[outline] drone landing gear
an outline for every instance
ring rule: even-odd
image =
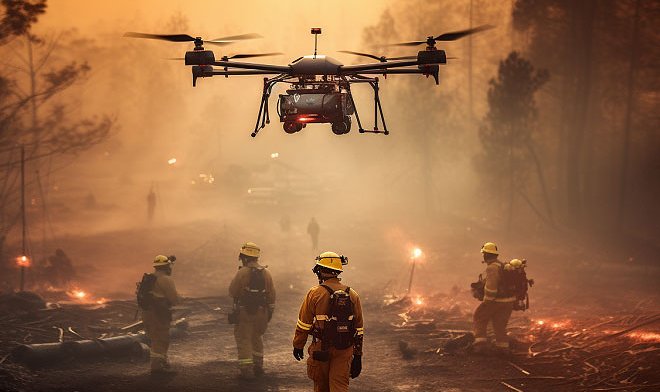
[[[368,82],[374,91],[374,126],[373,130],[364,129],[360,120],[357,108],[354,101],[350,88],[350,83],[347,89],[350,100],[354,108],[356,119],[358,123],[358,129],[359,133],[371,133],[389,135],[389,132],[386,125],[379,95],[379,84],[378,78],[369,79],[364,79],[359,81]],[[378,127],[378,118],[380,117],[383,128],[381,131]],[[333,129],[334,131],[334,124]]]
[[[268,124],[270,123],[268,101],[273,87],[277,82],[281,81],[280,76],[272,79],[264,78],[264,85],[260,107],[259,109],[257,121],[253,132],[251,135],[252,137],[256,137],[257,133]],[[285,131],[287,130],[285,123]]]

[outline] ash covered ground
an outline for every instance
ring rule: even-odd
[[[312,389],[303,365],[291,357],[291,341],[300,302],[307,289],[317,283],[310,270],[314,254],[305,231],[306,221],[294,217],[291,229],[284,233],[276,221],[249,231],[241,223],[197,221],[168,226],[132,231],[116,231],[69,238],[66,247],[77,268],[76,290],[66,293],[40,292],[50,303],[45,311],[9,310],[0,319],[0,379],[4,390],[31,391],[229,390],[244,391],[300,391]],[[482,268],[474,239],[495,235],[492,231],[457,222],[435,231],[376,221],[344,228],[325,221],[320,246],[338,249],[351,258],[343,279],[363,297],[366,331],[363,375],[351,382],[351,391],[472,391],[519,390],[527,391],[652,390],[659,386],[660,310],[657,306],[657,268],[625,258],[592,250],[579,241],[550,243],[544,240],[511,241],[517,256],[529,259],[528,275],[537,281],[530,291],[531,309],[514,313],[509,328],[515,354],[507,358],[473,355],[464,342],[471,329],[471,315],[477,304],[468,288]],[[101,356],[80,361],[73,358],[37,368],[26,367],[9,354],[17,345],[57,342],[61,331],[63,342],[127,334],[122,329],[138,320],[132,292],[142,273],[149,270],[149,249],[164,249],[178,255],[174,275],[180,293],[187,298],[175,313],[175,319],[185,318],[188,327],[184,335],[174,339],[169,356],[179,373],[170,379],[150,379],[147,364],[138,354],[117,359]],[[276,313],[265,336],[267,377],[247,383],[238,379],[232,327],[225,321],[231,302],[225,291],[237,267],[237,247],[246,239],[262,240],[263,261],[273,273],[278,294]],[[410,300],[403,299],[410,272],[409,244],[424,248],[424,257],[417,266]],[[100,260],[77,260],[75,254],[86,252],[92,246]],[[112,263],[112,274],[105,271],[107,263]],[[129,332],[139,332],[139,326]]]

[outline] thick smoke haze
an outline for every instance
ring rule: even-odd
[[[630,257],[623,248],[595,246],[588,228],[572,226],[557,229],[538,217],[522,198],[517,200],[514,224],[506,228],[506,210],[498,200],[504,191],[483,185],[493,177],[475,163],[484,149],[478,133],[488,109],[489,80],[497,77],[499,63],[514,49],[524,53],[531,43],[530,34],[513,30],[511,2],[477,2],[470,21],[468,2],[386,1],[278,1],[237,2],[123,1],[109,2],[51,1],[45,14],[34,27],[35,34],[57,40],[55,63],[74,60],[91,66],[89,74],[62,97],[73,104],[68,109],[81,116],[110,115],[115,121],[109,138],[89,150],[40,164],[52,168],[47,181],[47,197],[42,199],[34,182],[27,189],[33,204],[29,210],[30,238],[34,259],[42,259],[62,247],[78,267],[78,284],[101,295],[130,296],[154,254],[177,254],[177,269],[183,295],[221,295],[236,267],[239,244],[251,240],[263,246],[265,262],[283,287],[301,288],[315,284],[310,269],[314,255],[305,229],[311,216],[321,224],[321,248],[342,252],[352,260],[346,277],[366,290],[388,286],[390,291],[404,288],[411,248],[421,246],[425,256],[417,285],[422,292],[448,291],[454,285],[463,289],[481,271],[479,248],[484,241],[500,241],[506,258],[527,257],[538,273],[577,261],[589,264],[598,259],[621,262]],[[122,38],[125,32],[180,33],[211,38],[255,32],[265,37],[214,48],[216,57],[241,53],[280,52],[284,55],[254,60],[272,64],[287,64],[314,51],[310,27],[323,27],[318,51],[350,65],[369,61],[336,51],[351,50],[391,56],[415,54],[417,49],[392,49],[381,44],[411,40],[474,26],[489,24],[495,28],[459,41],[441,44],[450,59],[440,70],[440,86],[421,76],[392,75],[381,79],[383,110],[391,135],[361,135],[355,131],[341,137],[333,135],[328,124],[313,124],[293,136],[284,133],[275,113],[276,96],[285,90],[279,85],[271,97],[271,123],[254,138],[249,137],[256,120],[262,85],[261,77],[202,78],[192,89],[190,70],[178,60],[192,44]],[[537,94],[541,122],[557,113],[543,110],[552,106],[561,83],[550,68],[550,83]],[[373,96],[366,86],[354,87],[358,109],[366,126],[373,126]],[[548,167],[557,159],[549,136],[539,154]],[[152,188],[157,199],[153,222],[147,220],[147,195]],[[543,201],[537,185],[530,192],[534,208]],[[14,229],[8,236],[8,246],[18,244],[20,232]],[[43,199],[48,203],[48,214],[41,209]]]

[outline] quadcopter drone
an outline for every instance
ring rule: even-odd
[[[426,40],[401,43],[391,46],[414,46],[426,44],[426,48],[415,55],[389,58],[366,53],[347,51],[341,52],[374,59],[379,62],[356,65],[344,65],[332,57],[317,54],[318,38],[322,28],[311,28],[315,41],[314,54],[300,57],[288,65],[276,65],[231,61],[237,59],[277,55],[282,53],[242,54],[221,57],[218,62],[213,51],[204,49],[204,44],[225,45],[239,40],[261,38],[255,33],[208,40],[183,34],[168,35],[129,32],[124,36],[138,38],[158,39],[174,42],[194,42],[194,49],[185,53],[185,65],[192,65],[192,82],[194,88],[198,78],[221,76],[270,75],[264,78],[262,97],[256,124],[251,136],[255,137],[270,121],[269,100],[273,87],[278,83],[287,83],[291,87],[278,97],[277,113],[286,133],[291,134],[301,131],[308,123],[330,123],[334,134],[341,135],[349,133],[351,129],[351,116],[355,115],[360,133],[376,133],[389,134],[382,110],[379,94],[379,78],[375,75],[408,74],[418,74],[433,78],[439,85],[439,65],[448,62],[445,51],[436,48],[436,41],[452,41],[491,28],[491,26],[480,26],[475,28],[447,33],[436,36],[429,36]],[[351,84],[366,83],[374,90],[374,129],[363,129],[351,90]],[[379,127],[379,117],[382,124],[382,131]]]

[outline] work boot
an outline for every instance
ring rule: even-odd
[[[240,370],[239,378],[243,380],[252,380],[255,378],[255,374],[253,371],[252,367],[248,366],[242,366],[238,369]]]
[[[151,375],[155,376],[166,375],[171,375],[176,374],[176,371],[172,369],[169,363],[165,359],[161,358],[151,358]]]
[[[263,356],[258,356],[254,355],[253,357],[253,361],[254,365],[253,368],[254,376],[258,378],[258,377],[262,377],[265,373],[263,367]]]
[[[471,349],[472,353],[479,355],[488,355],[492,352],[490,345],[486,342],[477,342],[473,344],[472,345],[470,349]]]
[[[493,348],[492,351],[492,355],[497,356],[505,358],[512,356],[512,351],[507,343],[505,346],[504,344],[500,345],[496,344]]]

